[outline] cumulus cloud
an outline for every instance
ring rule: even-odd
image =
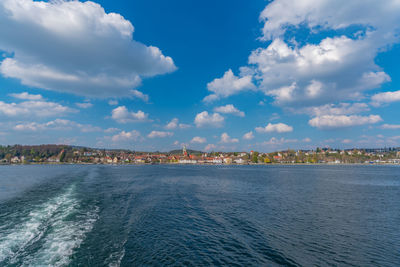
[[[108,128],[103,131],[106,133],[113,133],[121,130],[118,128]]]
[[[169,137],[173,136],[173,133],[172,132],[164,131],[154,131],[150,132],[147,136],[147,137],[152,138],[162,138]]]
[[[120,123],[137,122],[149,121],[148,120],[148,114],[147,114],[140,110],[136,112],[132,112],[128,110],[125,106],[120,106],[112,110],[112,119]]]
[[[390,130],[396,129],[400,129],[400,124],[383,124],[381,127],[381,129],[392,129]]]
[[[398,146],[400,145],[399,140],[400,140],[400,136],[395,136],[385,137],[381,135],[371,136],[363,135],[359,137],[361,138],[358,142],[358,143],[363,145],[364,146],[372,147],[374,146],[378,147],[391,146]]]
[[[170,130],[178,128],[182,129],[186,129],[191,127],[191,125],[180,123],[179,124],[179,119],[177,118],[173,118],[170,122],[169,121],[165,127],[165,129],[169,129]]]
[[[273,123],[268,123],[268,125],[264,127],[256,127],[255,130],[260,133],[269,133],[273,132],[282,133],[291,132],[293,131],[293,127],[285,124],[283,123],[271,124]]]
[[[372,101],[371,103],[372,105],[377,107],[382,105],[383,104],[389,103],[396,102],[400,101],[400,90],[398,91],[388,92],[384,92],[373,95],[371,99]]]
[[[241,77],[235,76],[231,69],[227,70],[222,78],[216,78],[211,82],[207,84],[207,88],[212,94],[205,97],[204,100],[206,102],[211,102],[221,98],[225,98],[238,93],[242,91],[250,90],[256,88],[252,82],[252,75],[246,75]]]
[[[26,101],[19,103],[7,103],[0,100],[0,114],[10,117],[15,117],[19,116],[28,117],[45,117],[64,116],[68,114],[78,112],[77,110],[70,108],[54,102],[49,102],[42,100],[38,101]]]
[[[251,131],[249,132],[244,134],[243,137],[244,140],[250,140],[254,138],[253,132]]]
[[[113,136],[112,136],[111,140],[116,143],[120,142],[133,141],[137,141],[140,136],[140,132],[136,131],[137,130],[133,130],[129,132],[123,131],[122,131],[119,133]]]
[[[176,129],[178,126],[178,122],[179,122],[178,118],[174,118],[164,127],[167,129]]]
[[[245,115],[246,114],[235,107],[235,106],[231,104],[228,104],[224,106],[220,106],[213,109],[215,110],[213,111],[225,114],[232,114],[240,117],[244,117]]]
[[[197,136],[195,138],[194,136],[190,142],[192,143],[196,143],[200,144],[205,143],[207,142],[206,138]]]
[[[304,1],[290,0],[274,0],[269,2],[261,14],[260,19],[264,25],[261,40],[266,41],[266,45],[251,52],[248,60],[249,66],[240,69],[246,69],[244,73],[253,76],[257,89],[272,97],[277,105],[284,106],[299,106],[320,105],[347,100],[359,100],[366,90],[378,88],[384,83],[390,81],[390,77],[375,63],[375,57],[380,52],[399,42],[400,18],[400,6],[397,0],[389,0],[384,3],[373,0],[353,0],[350,5],[346,0],[333,1],[329,0],[308,0]],[[309,42],[297,36],[304,36],[305,31],[314,41]],[[216,98],[220,95],[212,95],[210,97]]]
[[[305,113],[310,115],[312,116],[333,115],[345,115],[361,113],[370,110],[367,104],[363,103],[341,103],[337,104],[328,104],[320,106],[308,107],[301,110],[300,111],[301,113]]]
[[[240,141],[236,138],[231,138],[227,133],[223,133],[221,136],[220,142],[223,143],[237,143]]]
[[[180,123],[179,126],[180,129],[187,129],[192,127],[192,125],[188,124],[186,124]]]
[[[287,139],[283,138],[277,139],[279,138],[272,137],[271,139],[262,143],[264,145],[273,145],[271,146],[281,145],[289,143],[294,143],[298,141],[297,139]]]
[[[216,145],[212,144],[208,144],[204,149],[206,151],[211,151],[215,149],[216,149]]]
[[[131,94],[135,97],[140,99],[144,101],[144,102],[148,102],[149,98],[149,96],[135,89],[133,90],[131,90]]]
[[[325,115],[316,117],[309,120],[309,125],[320,129],[329,129],[349,127],[354,126],[358,126],[368,124],[374,124],[382,121],[382,118],[378,115],[361,116],[355,115]]]
[[[112,106],[114,105],[118,105],[118,101],[116,100],[110,100],[109,99],[108,104]]]
[[[302,47],[291,47],[281,39],[276,39],[266,48],[260,48],[252,52],[249,58],[249,63],[254,65],[256,70],[256,78],[259,83],[259,87],[265,94],[273,97],[276,104],[283,106],[319,104],[346,99],[358,99],[362,91],[376,88],[385,82],[390,81],[390,77],[374,64],[374,59],[378,50],[363,39],[353,39],[343,36],[323,39],[320,44],[308,44]]]
[[[381,2],[370,0],[354,0],[350,6],[345,0],[332,1],[326,0],[309,0],[305,1],[287,0],[276,0],[268,4],[259,17],[264,21],[263,35],[264,39],[269,40],[278,38],[284,35],[290,26],[299,26],[303,24],[314,31],[329,29],[337,30],[344,29],[354,25],[362,25],[373,26],[378,33],[384,35],[383,31],[388,31],[384,38],[392,41],[395,37],[395,29],[399,26],[392,23],[399,21],[398,15],[399,7],[398,1],[394,0],[387,0],[383,6]]]
[[[76,103],[76,106],[80,108],[85,109],[89,108],[93,106],[93,104],[89,102],[84,102],[82,103]]]
[[[115,13],[106,13],[102,6],[93,2],[63,1],[3,0],[0,4],[0,49],[14,55],[1,61],[0,70],[3,76],[18,79],[25,85],[45,89],[95,97],[101,97],[130,96],[132,88],[141,84],[141,78],[171,72],[176,69],[172,58],[163,55],[159,48],[152,46],[147,46],[133,39],[134,28],[130,21]]]
[[[91,124],[81,124],[70,120],[60,119],[55,119],[57,120],[50,121],[46,123],[28,122],[30,123],[21,123],[14,126],[13,129],[17,131],[33,131],[56,130],[61,130],[65,131],[69,130],[73,130],[77,129],[82,132],[86,133],[91,132],[99,132],[103,130],[99,127],[90,125]]]
[[[203,111],[203,112],[197,114],[194,121],[195,124],[198,128],[203,127],[209,126],[212,127],[222,127],[224,121],[224,117],[222,116],[218,113],[209,114],[207,111]]]
[[[35,101],[39,100],[43,100],[43,98],[40,94],[34,95],[36,94],[30,94],[27,92],[23,92],[21,93],[16,93],[8,94],[11,96],[18,99],[27,100]]]

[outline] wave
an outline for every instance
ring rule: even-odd
[[[125,255],[125,249],[123,246],[125,245],[126,241],[126,239],[122,244],[122,248],[118,251],[111,253],[109,257],[106,259],[105,264],[109,266],[110,267],[119,267],[121,264],[121,262]]]
[[[93,207],[88,211],[85,212],[80,210],[80,203],[76,196],[76,184],[69,187],[61,194],[35,207],[21,224],[10,228],[0,234],[0,265],[5,263],[21,265],[43,265],[62,266],[68,264],[75,248],[79,247],[85,236],[92,228],[94,223],[97,219],[98,207]]]

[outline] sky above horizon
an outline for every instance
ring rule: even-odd
[[[246,151],[253,150],[268,152],[284,149],[309,149],[317,147],[352,148],[394,147],[400,144],[400,0],[354,0],[350,2],[342,0],[275,0],[231,1],[137,0],[62,1],[2,0],[0,6],[0,144],[65,144],[104,148],[122,148],[145,151],[166,151],[180,148],[185,144],[188,148],[205,151]]]

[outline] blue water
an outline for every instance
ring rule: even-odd
[[[0,266],[141,266],[145,265],[204,266],[400,266],[400,167],[396,166],[189,166],[167,165],[135,166],[100,166],[44,165],[40,166],[0,166]]]

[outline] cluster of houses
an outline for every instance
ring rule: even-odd
[[[249,154],[244,152],[240,153],[217,153],[189,154],[184,147],[181,154],[153,153],[131,153],[124,151],[120,152],[110,151],[103,151],[99,150],[90,152],[73,151],[75,157],[71,161],[78,163],[116,164],[153,164],[157,163],[198,164],[246,164],[250,161],[243,159]]]
[[[334,150],[330,149],[314,150],[299,150],[295,151],[291,150],[269,153],[260,153],[252,151],[248,152],[230,152],[189,154],[184,146],[181,153],[177,154],[163,153],[136,153],[124,151],[117,152],[115,151],[106,151],[98,150],[82,152],[78,150],[73,152],[75,157],[67,161],[78,163],[113,164],[154,164],[158,163],[183,164],[214,164],[218,165],[225,164],[249,164],[272,163],[288,164],[299,163],[323,163],[330,164],[353,163],[375,163],[382,164],[386,163],[395,164],[400,164],[400,151],[389,155],[388,151],[373,150],[371,151],[351,149],[353,150]]]
[[[32,159],[28,159],[24,156],[14,156],[8,159],[0,159],[0,162],[5,163],[17,164],[35,162],[60,163],[58,162],[73,163],[110,164],[155,164],[159,163],[182,164],[249,164],[272,163],[284,164],[303,163],[314,163],[337,164],[345,163],[392,164],[400,164],[400,150],[398,149],[389,151],[380,149],[362,150],[353,149],[349,150],[336,150],[328,149],[306,150],[290,150],[270,153],[246,152],[220,152],[189,154],[185,148],[179,153],[154,153],[136,152],[121,150],[74,149],[67,152],[63,150],[47,158]]]

